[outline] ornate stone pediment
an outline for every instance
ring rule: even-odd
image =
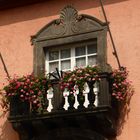
[[[85,14],[78,15],[78,13],[76,9],[75,9],[71,6],[66,6],[60,13],[60,18],[55,20],[54,20],[41,29],[33,38],[35,38],[37,42],[38,41],[52,39],[65,37],[70,36],[87,33],[90,32],[99,31],[97,30],[102,30],[106,24],[95,18],[88,15],[83,15]]]

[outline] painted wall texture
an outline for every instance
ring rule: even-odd
[[[30,37],[35,34],[45,25],[54,19],[58,17],[61,9],[66,5],[71,4],[77,9],[78,9],[79,13],[88,14],[104,21],[103,15],[99,4],[97,0],[62,0],[56,1],[57,0],[53,0],[42,3],[11,9],[0,11],[0,51],[2,55],[10,76],[15,74],[20,75],[31,73],[33,70],[33,47],[30,41]],[[135,89],[135,93],[131,100],[130,107],[130,111],[121,131],[118,134],[117,140],[139,140],[140,124],[140,108],[139,110],[140,102],[140,98],[139,94],[140,88],[140,78],[139,74],[140,64],[140,46],[139,48],[140,40],[140,0],[104,0],[105,8],[110,25],[111,29],[117,49],[121,64],[122,65],[127,67],[130,72],[129,80],[132,80]],[[0,117],[0,140],[18,140],[18,136],[14,130],[12,129],[11,125],[7,120],[7,114]],[[108,63],[114,68],[118,67],[115,58],[112,54],[112,47],[109,35],[107,39],[108,45]],[[1,89],[6,81],[6,75],[2,64],[0,60],[0,87]]]

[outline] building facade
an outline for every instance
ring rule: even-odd
[[[48,1],[37,3],[16,5],[12,4],[0,10],[0,51],[2,56],[8,72],[11,76],[15,74],[20,76],[32,73],[34,70],[36,74],[40,73],[41,66],[39,65],[43,62],[36,60],[39,54],[42,60],[42,55],[37,53],[34,48],[41,37],[47,32],[46,37],[48,37],[45,46],[50,43],[50,46],[55,46],[55,50],[61,52],[62,48],[58,49],[57,46],[62,44],[59,40],[55,43],[56,40],[51,42],[50,39],[58,37],[54,36],[51,36],[51,33],[47,27],[50,27],[52,22],[56,19],[62,19],[55,24],[57,25],[65,23],[65,17],[63,15],[64,10],[62,10],[66,5],[71,5],[77,9],[79,15],[88,15],[94,17],[99,20],[92,19],[86,16],[82,16],[88,21],[91,20],[90,23],[93,21],[97,24],[91,24],[87,29],[86,25],[88,24],[84,24],[85,28],[82,32],[91,33],[96,31],[94,30],[87,30],[94,27],[91,25],[96,25],[101,21],[100,26],[101,24],[102,29],[107,31],[104,23],[105,21],[99,1],[87,0],[88,1],[69,0],[71,1],[62,0],[58,1],[54,0],[52,1]],[[129,107],[130,110],[124,119],[122,124],[117,127],[117,136],[113,136],[118,140],[138,140],[139,138],[140,123],[139,98],[138,92],[140,88],[140,79],[138,75],[140,58],[139,53],[140,19],[139,21],[140,11],[140,1],[136,0],[113,0],[107,1],[107,0],[103,2],[106,13],[109,23],[110,28],[113,36],[121,66],[125,66],[129,71],[129,79],[132,80],[134,86],[135,92],[131,99]],[[1,116],[0,121],[0,136],[1,140],[18,140],[19,138],[18,134],[12,127],[11,123],[7,119],[8,114]],[[106,55],[104,55],[99,58],[103,63],[102,58],[103,56],[106,63],[110,64],[112,68],[117,68],[118,66],[116,59],[112,53],[113,51],[111,42],[109,34],[106,32],[107,36],[105,35],[106,41],[99,46],[105,47]],[[0,87],[2,88],[4,83],[6,83],[6,75],[2,61],[0,61]],[[53,70],[53,59],[45,58],[47,65],[45,70]],[[85,38],[90,37],[95,35],[92,34],[79,39],[72,43],[82,42],[84,45],[83,41],[88,42]],[[63,64],[58,66],[64,68],[71,69],[72,64],[68,64],[69,58],[63,67]],[[65,38],[67,36],[72,36],[70,30],[68,33],[62,34],[59,37]],[[91,54],[90,55],[86,54],[86,59],[90,57],[95,56],[98,51]],[[94,58],[91,58],[92,59],[85,62],[94,64]],[[77,62],[77,65],[83,63],[83,60],[78,60],[81,62]],[[82,33],[78,32],[75,36],[77,36]],[[99,38],[101,43],[103,39]],[[86,43],[87,49],[86,47],[88,53],[88,46]],[[68,21],[66,18],[66,26]],[[51,53],[51,49],[47,52]],[[75,54],[75,58],[79,59],[78,58]],[[71,41],[71,38],[67,39]],[[88,132],[87,135],[91,135]],[[51,69],[46,69],[49,67]],[[73,15],[75,16],[75,12]],[[63,31],[61,28],[61,32]],[[80,23],[80,16],[79,21]]]

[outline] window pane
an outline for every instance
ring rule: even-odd
[[[88,65],[92,65],[90,66],[95,65],[97,64],[97,56],[89,56],[88,59]]]
[[[64,58],[69,58],[70,56],[70,49],[64,49],[66,50],[61,50],[61,56],[62,60]]]
[[[86,50],[85,47],[77,47],[76,49],[75,47],[75,52],[76,56],[86,55],[84,54],[86,54]]]
[[[56,68],[60,68],[58,66],[58,62],[51,62],[53,63],[49,63],[49,72],[56,71]]]
[[[77,67],[84,66],[86,65],[86,61],[85,57],[83,58],[77,58],[76,61],[76,65]]]
[[[54,60],[59,59],[59,51],[50,51],[49,54],[49,60]]]
[[[92,44],[87,46],[88,50],[88,54],[89,54],[97,53],[97,44]]]
[[[70,69],[70,60],[64,60],[66,61],[62,61],[61,64],[61,70]]]

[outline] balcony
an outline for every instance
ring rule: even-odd
[[[108,111],[111,107],[111,99],[109,91],[109,73],[101,73],[100,76],[100,81],[89,81],[84,84],[83,91],[79,91],[78,87],[75,84],[73,90],[72,89],[70,93],[66,87],[63,92],[62,90],[61,92],[59,84],[60,81],[56,80],[51,80],[52,87],[48,89],[44,95],[43,94],[44,98],[41,99],[42,107],[43,108],[40,112],[34,111],[33,107],[35,105],[28,102],[25,102],[21,101],[18,97],[14,96],[11,98],[10,103],[10,114],[9,119],[12,123],[13,122],[28,120],[53,118],[62,117],[72,116],[83,115],[90,115],[95,114],[99,112],[104,112]],[[74,90],[75,92],[72,91]]]
[[[53,131],[63,129],[66,131],[70,129],[74,130],[76,129],[86,131],[87,127],[91,131],[99,134],[102,136],[107,137],[114,136],[116,131],[115,130],[113,122],[113,114],[111,102],[111,96],[110,85],[111,87],[110,78],[110,73],[105,72],[98,74],[98,80],[93,79],[84,83],[82,88],[80,88],[74,83],[69,91],[68,88],[60,89],[60,79],[56,79],[50,80],[51,87],[44,89],[43,96],[39,99],[41,104],[41,110],[36,106],[36,102],[30,102],[27,100],[21,100],[20,96],[14,96],[10,97],[10,109],[9,120],[12,124],[14,129],[19,133],[20,137],[24,137],[25,132],[28,138],[27,140],[31,140],[30,137],[34,137],[38,138],[38,137],[42,140],[41,136],[45,134],[38,128],[42,127],[43,131],[47,132],[53,129]],[[36,130],[39,136],[34,136],[34,130]],[[49,136],[44,136],[45,138]],[[31,130],[26,129],[30,128]],[[23,139],[25,138],[20,138]]]

